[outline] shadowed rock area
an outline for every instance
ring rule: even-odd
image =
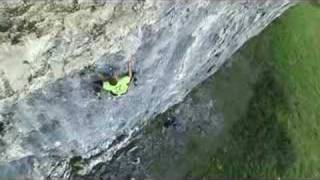
[[[3,31],[11,36],[0,45],[4,47],[0,54],[0,123],[0,149],[1,157],[0,176],[6,177],[19,175],[61,177],[69,177],[76,163],[78,174],[87,174],[90,170],[101,162],[112,160],[113,155],[130,143],[131,137],[137,135],[148,119],[155,116],[183,99],[191,89],[218,70],[221,65],[244,43],[251,37],[257,34],[292,4],[287,1],[191,1],[151,1],[133,1],[129,3],[118,1],[112,4],[94,4],[94,8],[87,4],[83,7],[79,4],[73,4],[71,9],[64,9],[57,5],[28,4],[12,11],[5,11],[12,23],[23,23],[21,28],[6,26]],[[136,81],[127,94],[121,97],[114,97],[103,93],[101,99],[95,96],[92,89],[91,77],[107,63],[120,68],[121,72],[125,72],[125,64],[131,54],[135,60],[134,68]],[[26,21],[33,19],[32,23]]]
[[[194,88],[183,101],[149,121],[148,125],[143,128],[142,132],[131,141],[129,145],[114,155],[111,161],[97,165],[88,176],[109,178],[114,176],[137,177],[175,177],[175,179],[185,179],[189,177],[221,177],[225,178],[276,177],[284,177],[297,160],[296,149],[290,136],[286,125],[279,121],[279,115],[277,118],[277,110],[281,108],[285,112],[290,112],[290,102],[284,86],[281,82],[268,57],[261,56],[261,50],[266,48],[266,32],[246,43],[218,72]],[[77,177],[77,170],[75,166],[73,175]]]

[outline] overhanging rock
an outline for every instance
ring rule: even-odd
[[[88,2],[72,1],[70,6],[58,4],[24,4],[3,12],[5,18],[2,22],[7,22],[7,29],[0,34],[2,41],[0,53],[0,154],[0,176],[19,175],[69,177],[72,170],[72,164],[75,156],[81,167],[80,173],[85,174],[93,167],[102,162],[109,161],[117,150],[126,145],[132,135],[140,129],[147,120],[182,100],[191,89],[211,75],[247,40],[261,31],[273,20],[293,4],[287,0],[280,1],[276,0],[200,1],[165,1],[148,0],[127,2],[115,1],[96,4]],[[90,82],[90,66],[95,65],[100,67],[107,63],[123,68],[131,54],[135,59],[135,76],[137,80],[126,95],[119,97],[104,95],[100,99],[93,94]]]

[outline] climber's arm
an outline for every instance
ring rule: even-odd
[[[133,74],[132,71],[133,62],[133,58],[131,57],[129,61],[127,67],[128,65],[128,74],[131,82]]]

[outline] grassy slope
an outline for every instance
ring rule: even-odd
[[[193,171],[194,175],[258,177],[276,177],[280,176],[291,177],[311,177],[320,176],[320,139],[319,135],[320,125],[320,14],[320,7],[305,4],[294,7],[290,10],[260,35],[247,44],[242,51],[252,55],[259,67],[264,67],[258,80],[253,87],[255,92],[250,101],[246,115],[230,126],[222,147],[210,154],[211,164],[209,169],[203,167]]]
[[[301,4],[291,9],[273,23],[262,33],[249,42],[233,57],[234,61],[232,67],[221,70],[201,86],[205,89],[212,88],[212,95],[216,100],[216,109],[224,114],[225,130],[219,138],[214,135],[203,136],[196,134],[192,134],[186,149],[177,161],[164,159],[156,160],[154,170],[156,174],[161,175],[171,170],[176,171],[178,175],[228,177],[320,177],[320,77],[320,27],[320,7],[305,4]]]
[[[294,176],[303,176],[307,177],[316,176],[320,177],[320,138],[319,134],[320,128],[320,42],[320,8],[315,6],[307,5],[296,7],[287,13],[284,18],[279,21],[274,26],[271,31],[272,37],[273,63],[275,69],[286,82],[286,88],[291,97],[290,102],[291,108],[289,114],[285,114],[278,119],[285,123],[287,127],[289,135],[295,147],[297,155],[297,159],[292,168],[288,170],[287,174]]]

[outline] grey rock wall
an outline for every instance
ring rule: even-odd
[[[157,1],[153,0],[137,1],[117,1],[104,2],[74,1],[62,5],[55,1],[48,3],[21,1],[16,6],[0,3],[5,8],[0,10],[4,15],[0,22],[4,30],[0,32],[0,115],[0,176],[20,175],[62,177],[69,177],[76,165],[80,174],[85,174],[101,162],[109,161],[117,151],[126,145],[145,123],[149,119],[182,100],[191,89],[211,75],[247,40],[261,31],[273,20],[293,4],[287,0],[280,1],[270,0],[253,1],[249,0],[229,1]],[[128,93],[121,97],[114,97],[104,93],[100,99],[92,92],[91,76],[95,74],[96,69],[100,69],[106,64],[111,64],[124,72],[126,63],[131,55],[135,60],[134,67],[136,82],[132,84]]]

